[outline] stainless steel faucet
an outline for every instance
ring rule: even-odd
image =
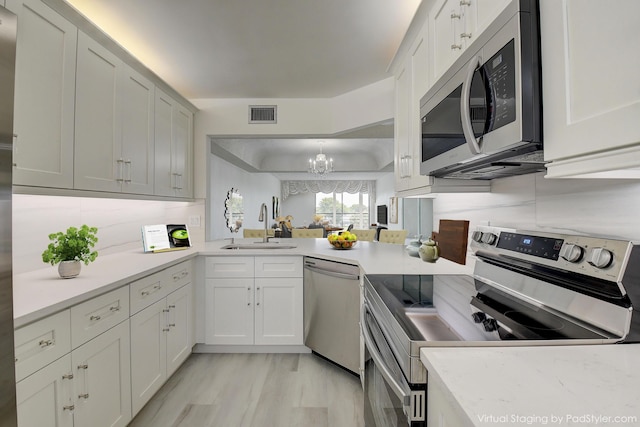
[[[266,204],[264,203],[263,202],[260,208],[259,220],[260,222],[264,222],[264,230],[263,243],[268,243],[269,238],[267,233],[268,227],[268,209]]]

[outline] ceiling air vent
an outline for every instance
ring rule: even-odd
[[[249,105],[249,124],[258,124],[256,123],[264,124],[271,123],[275,124],[277,121],[277,105]]]

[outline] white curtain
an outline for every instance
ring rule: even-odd
[[[361,193],[368,193],[373,201],[375,198],[375,181],[363,180],[354,180],[350,181],[338,180],[333,181],[329,180],[303,180],[299,181],[282,181],[282,199],[285,200],[291,195],[307,193],[322,193],[345,192],[353,194]]]

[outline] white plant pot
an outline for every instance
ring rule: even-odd
[[[63,261],[59,263],[58,270],[60,277],[65,279],[69,278],[73,278],[79,275],[81,268],[81,262],[77,260],[73,261]]]

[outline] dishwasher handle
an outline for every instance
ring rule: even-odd
[[[305,264],[304,269],[312,271],[321,274],[343,279],[352,280],[358,281],[361,276],[347,273],[338,272],[311,266]]]

